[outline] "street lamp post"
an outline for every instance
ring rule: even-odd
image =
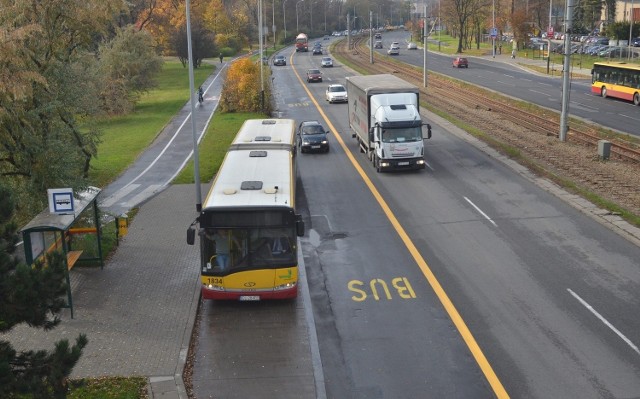
[[[284,37],[284,41],[286,42],[287,33],[286,26],[286,16],[285,9],[286,1],[288,0],[283,0],[283,19]]]
[[[198,143],[195,122],[195,91],[193,65],[193,56],[191,36],[190,0],[186,0],[186,18],[188,53],[188,66],[189,82],[192,130],[193,145],[194,177],[196,193],[196,211],[200,212],[202,208],[200,176],[199,167],[199,158]]]
[[[298,5],[305,0],[298,0],[296,4],[296,30],[299,34],[299,20]]]
[[[632,33],[633,33],[634,16],[633,12],[634,8],[633,9],[634,1],[632,0],[631,1],[630,23],[629,37],[628,46],[628,58],[631,59],[632,53],[631,48],[631,44],[633,37]]]

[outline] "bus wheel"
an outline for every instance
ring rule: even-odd
[[[634,105],[639,106],[640,106],[640,93],[636,92],[634,95],[633,100]]]
[[[604,98],[608,97],[607,96],[607,91],[606,87],[602,87],[601,92],[601,96]]]

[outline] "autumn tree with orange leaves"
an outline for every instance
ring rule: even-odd
[[[219,105],[222,112],[262,112],[269,114],[271,109],[269,100],[271,92],[268,82],[268,68],[265,68],[264,82],[265,82],[264,104],[265,110],[261,109],[262,101],[260,70],[260,65],[253,62],[249,58],[244,58],[233,63],[227,73],[227,77],[224,84],[220,103]]]

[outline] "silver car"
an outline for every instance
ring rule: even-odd
[[[321,66],[324,67],[333,67],[333,62],[331,58],[329,57],[323,57],[321,61]]]
[[[330,103],[339,102],[348,102],[348,97],[346,89],[342,84],[332,84],[328,86],[325,95],[326,100]]]

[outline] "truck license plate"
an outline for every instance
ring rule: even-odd
[[[402,161],[404,162],[399,162],[398,165],[401,166],[405,166],[409,165],[409,162],[407,161]]]
[[[254,296],[242,295],[244,296],[240,296],[239,299],[241,301],[260,301],[260,297],[258,296]]]

